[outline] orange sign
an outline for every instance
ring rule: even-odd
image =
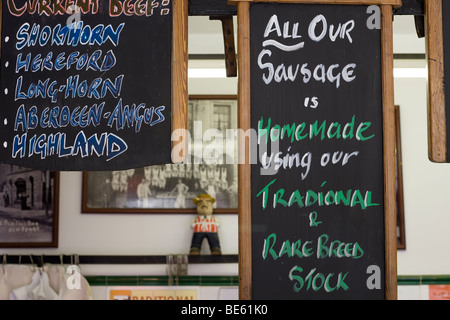
[[[450,285],[429,285],[429,300],[450,300]]]
[[[127,289],[111,289],[109,297],[110,300],[197,300],[197,289],[154,289],[150,287],[143,287],[137,289],[133,288]]]
[[[131,290],[111,290],[110,293],[110,300],[130,300],[131,296]]]

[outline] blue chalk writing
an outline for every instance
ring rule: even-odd
[[[44,57],[39,53],[34,56],[30,53],[25,56],[21,52],[17,56],[15,73],[19,73],[20,71],[29,72],[27,71],[36,72],[40,72],[45,70],[50,71],[57,70],[55,71],[68,70],[73,67],[77,70],[89,71],[90,70],[101,72],[105,72],[111,70],[116,64],[117,60],[113,50],[110,50],[103,55],[103,51],[99,49],[91,53],[84,53],[82,54],[78,51],[71,52],[67,57],[65,52],[60,53],[54,58],[53,52],[51,51]]]
[[[17,41],[16,46],[16,50],[22,50],[25,46],[29,47],[37,45],[42,46],[53,45],[57,46],[68,45],[75,47],[79,45],[102,45],[107,42],[111,43],[115,46],[119,45],[120,34],[126,23],[122,23],[115,28],[110,24],[106,26],[102,24],[98,24],[94,28],[89,25],[84,26],[83,21],[79,21],[68,25],[64,25],[58,24],[52,28],[48,26],[41,27],[40,25],[35,23],[32,25],[25,23],[21,25],[16,34]]]
[[[165,119],[163,112],[165,110],[165,106],[153,107],[147,108],[144,102],[138,105],[134,104],[130,105],[123,105],[121,98],[117,105],[111,113],[112,114],[105,114],[105,117],[109,117],[107,125],[112,128],[115,123],[115,129],[118,130],[128,127],[129,128],[135,126],[135,132],[139,132],[143,123],[151,126],[155,125],[164,121]]]
[[[47,135],[45,134],[38,135],[36,134],[30,137],[27,144],[27,137],[28,133],[14,136],[13,140],[12,155],[13,158],[37,155],[39,155],[41,159],[45,159],[46,157],[55,155],[59,157],[76,156],[86,157],[96,154],[98,157],[105,156],[107,162],[118,156],[127,150],[128,146],[123,139],[112,133],[102,133],[99,138],[97,132],[88,138],[82,130],[76,136],[72,144],[68,144],[66,133],[59,133]]]
[[[63,93],[65,98],[86,97],[96,99],[103,99],[109,92],[114,98],[118,98],[122,89],[124,74],[118,76],[113,80],[108,78],[104,79],[100,77],[96,78],[89,83],[85,80],[80,81],[80,75],[69,76],[64,85],[58,85],[58,81],[50,81],[50,77],[45,80],[40,80],[36,83],[32,82],[27,88],[23,81],[23,76],[21,76],[17,79],[15,93],[15,101],[19,100],[37,98],[50,98],[52,102],[57,102],[58,93]]]
[[[39,115],[37,107],[33,106],[27,111],[24,105],[20,106],[17,111],[14,124],[14,131],[22,131],[26,132],[35,129],[38,125],[42,128],[53,128],[57,129],[69,126],[84,128],[90,126],[96,127],[100,124],[105,103],[105,102],[98,104],[94,104],[90,107],[86,105],[82,107],[78,106],[71,110],[68,106],[58,107],[60,106],[51,107],[46,107],[41,110]]]

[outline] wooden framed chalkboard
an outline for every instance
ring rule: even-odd
[[[400,1],[381,1],[252,1],[238,2],[239,108],[241,134],[239,172],[239,253],[240,299],[396,299],[396,278],[395,133],[393,91],[392,5],[401,5]]]
[[[446,163],[450,162],[448,158],[449,126],[447,125],[449,113],[446,109],[449,104],[450,94],[446,93],[449,79],[445,75],[450,73],[450,59],[445,57],[449,55],[450,49],[450,42],[448,34],[450,34],[450,27],[443,21],[448,21],[450,12],[450,7],[448,1],[436,0],[428,0],[424,2],[426,37],[426,50],[428,69],[428,154],[431,161],[439,163]]]
[[[0,162],[38,169],[57,170],[119,170],[149,165],[183,161],[183,156],[178,152],[171,158],[172,146],[178,144],[185,133],[182,129],[187,129],[187,0],[127,1],[120,0],[98,1],[38,1],[12,0],[2,2],[1,70],[0,125],[1,144]],[[172,132],[176,132],[176,139],[172,142]]]

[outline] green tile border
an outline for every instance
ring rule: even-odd
[[[398,285],[445,285],[450,284],[450,275],[404,275],[400,276],[399,274],[398,279]]]
[[[172,277],[171,284],[168,276],[84,276],[91,286],[165,286],[169,285],[186,286],[238,286],[239,281],[238,276],[184,276]]]
[[[165,286],[169,285],[180,286],[239,286],[239,276],[185,276],[173,277],[171,283],[168,281],[170,280],[168,276],[85,276],[85,277],[91,286]],[[450,284],[450,275],[400,275],[398,278],[398,285],[406,286],[409,285],[441,285]]]

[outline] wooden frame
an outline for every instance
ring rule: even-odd
[[[250,119],[250,33],[249,10],[251,2],[277,2],[319,4],[341,4],[380,5],[382,20],[381,24],[382,76],[383,114],[383,133],[384,139],[383,146],[385,197],[384,207],[385,211],[385,297],[388,301],[397,299],[397,249],[396,226],[395,173],[395,132],[393,74],[393,28],[392,24],[393,6],[401,6],[401,0],[363,0],[359,1],[347,0],[293,0],[275,1],[263,0],[261,1],[236,1],[238,8],[238,42],[239,80],[238,84],[239,126],[244,132],[251,128]],[[239,295],[241,300],[248,300],[252,298],[252,265],[251,232],[251,200],[248,196],[251,192],[251,167],[245,144],[241,143],[239,147],[241,161],[239,167],[239,268],[240,290]],[[244,164],[241,159],[246,159]]]
[[[402,161],[401,133],[400,120],[400,108],[397,104],[395,107],[395,118],[396,140],[396,167],[397,201],[397,249],[406,249],[405,231],[404,210],[404,201],[403,184]]]
[[[55,247],[58,247],[59,194],[59,173],[54,171],[47,171],[35,170],[16,166],[0,164],[0,192],[1,196],[0,201],[0,247],[7,248]]]
[[[237,200],[238,194],[237,187],[237,150],[232,155],[224,154],[219,160],[224,164],[213,164],[211,160],[205,158],[204,148],[213,143],[206,139],[198,141],[199,135],[211,129],[217,129],[212,124],[215,113],[213,107],[229,109],[229,125],[225,129],[237,129],[237,97],[233,95],[191,95],[189,101],[189,108],[188,112],[191,116],[190,135],[192,143],[188,146],[191,150],[189,157],[185,159],[188,164],[174,164],[158,165],[121,171],[99,171],[83,172],[82,203],[82,213],[196,213],[195,206],[190,199],[201,193],[208,193],[216,197],[214,213],[237,213]],[[149,181],[149,186],[151,193],[146,200],[137,200],[137,187],[144,177]],[[182,197],[178,198],[174,189],[179,178],[188,188],[185,201],[180,205]],[[221,140],[222,146],[229,143],[235,146],[237,142],[229,140]],[[214,186],[204,179],[211,180],[214,173]],[[124,183],[124,187],[119,186],[120,180]],[[199,159],[197,149],[202,152]],[[194,121],[199,121],[199,127]],[[222,130],[224,138],[226,133]],[[233,162],[229,160],[234,156]],[[162,179],[158,180],[160,174]],[[101,195],[98,191],[102,191]]]
[[[443,38],[442,5],[442,0],[426,0],[425,5],[426,50],[428,65],[428,139],[429,145],[428,152],[430,161],[442,163],[447,161],[447,140],[446,117],[445,105],[444,76],[444,59]]]

